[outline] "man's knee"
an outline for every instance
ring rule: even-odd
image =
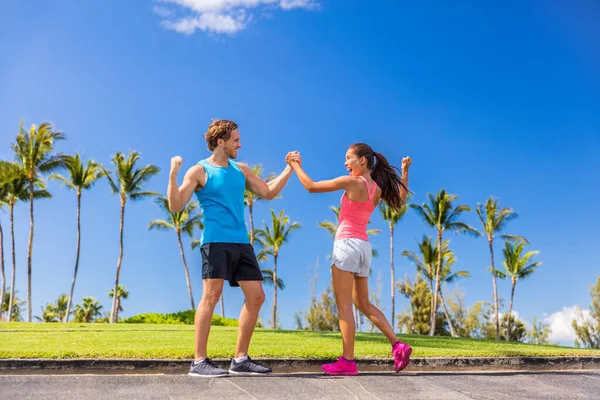
[[[220,290],[209,290],[204,292],[203,295],[201,302],[205,305],[212,306],[214,307],[219,301],[222,293],[222,289]]]
[[[258,291],[260,292],[252,293],[248,294],[245,299],[246,303],[251,306],[258,307],[262,306],[262,305],[265,301],[266,297],[263,291]]]

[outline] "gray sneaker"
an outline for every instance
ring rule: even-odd
[[[233,358],[229,369],[229,373],[239,375],[261,375],[271,373],[272,369],[260,365],[251,360],[251,359],[248,355],[247,359],[239,363],[237,363]]]
[[[188,375],[198,377],[211,378],[227,376],[228,372],[224,370],[219,368],[208,358],[207,358],[196,364],[197,363],[192,362]]]

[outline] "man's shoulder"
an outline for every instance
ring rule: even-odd
[[[251,171],[250,167],[245,163],[242,162],[232,161],[232,165],[233,164],[238,167],[238,168],[244,175],[245,176]]]
[[[198,162],[198,163],[189,168],[188,172],[192,173],[193,174],[200,173],[204,173],[205,171],[205,169],[201,162]]]

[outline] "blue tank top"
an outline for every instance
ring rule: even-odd
[[[202,245],[209,243],[240,243],[245,244],[250,243],[244,217],[244,194],[246,187],[246,179],[239,167],[234,161],[229,160],[229,166],[223,167],[213,165],[202,159],[199,164],[203,166],[206,173],[206,183],[202,189],[195,191],[203,217],[204,228],[201,239]]]

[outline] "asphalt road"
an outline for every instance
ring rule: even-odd
[[[378,373],[365,373],[355,377],[327,377],[321,374],[275,374],[257,377],[231,377],[207,379],[176,375],[0,375],[0,399],[121,399],[293,399],[518,399],[600,399],[600,371],[570,371],[566,372],[522,373],[505,372],[491,373],[408,373],[400,374]]]

